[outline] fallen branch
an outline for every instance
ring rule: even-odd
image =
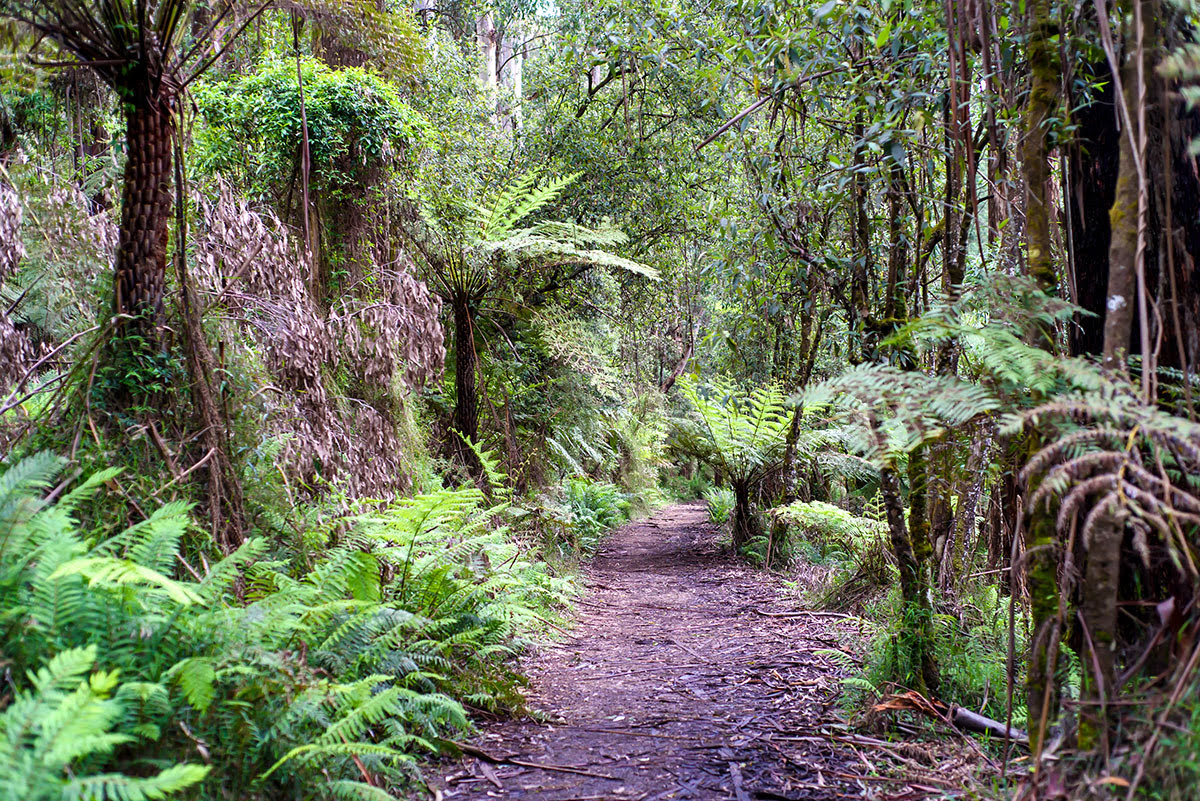
[[[886,697],[872,709],[877,712],[892,711],[916,711],[944,722],[949,722],[958,729],[1002,738],[1007,737],[1014,742],[1028,746],[1028,737],[1025,732],[961,707],[946,704],[940,701],[928,699],[918,693],[910,691],[906,693]]]
[[[757,614],[765,617],[776,618],[820,617],[827,617],[845,619],[857,619],[856,616],[844,613],[821,611],[815,611],[803,610],[788,612],[769,612],[753,607],[753,611]]]
[[[620,778],[575,767],[540,763],[503,757],[494,756],[479,748],[465,743],[453,742],[452,744],[463,753],[492,764],[504,764],[528,768],[579,775],[616,781],[620,780]]]

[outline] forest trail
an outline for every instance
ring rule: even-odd
[[[433,782],[445,799],[542,799],[546,801],[697,799],[828,799],[872,797],[880,787],[849,778],[866,767],[853,751],[821,735],[840,725],[833,712],[843,674],[826,649],[854,651],[859,635],[853,623],[831,616],[796,614],[797,603],[782,596],[780,579],[734,559],[720,548],[703,503],[672,506],[614,532],[585,573],[590,592],[579,602],[577,623],[569,637],[532,655],[523,666],[531,680],[529,703],[539,720],[484,722],[473,744],[489,756],[563,769],[486,762],[468,755]]]

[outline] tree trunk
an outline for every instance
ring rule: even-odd
[[[174,123],[169,102],[162,99],[152,100],[135,93],[133,103],[126,111],[127,137],[127,158],[124,175],[121,217],[114,281],[114,313],[121,317],[116,327],[119,334],[139,335],[151,343],[157,341],[163,302],[168,234],[172,210],[171,184],[172,146]]]
[[[914,672],[910,675],[896,678],[910,683],[914,689],[924,694],[936,694],[941,682],[933,649],[932,610],[928,593],[929,587],[921,557],[922,552],[928,549],[928,524],[918,518],[918,506],[923,517],[924,500],[918,496],[911,511],[914,524],[912,538],[905,520],[903,503],[894,467],[888,465],[880,469],[880,484],[889,530],[891,548],[898,564],[903,610],[902,630],[897,642],[897,646]],[[922,527],[925,538],[925,548],[917,550],[915,536]],[[922,463],[917,469],[923,473],[924,467]]]
[[[1030,0],[1028,8],[1030,19],[1030,32],[1027,48],[1031,74],[1030,94],[1026,113],[1025,138],[1022,162],[1026,195],[1027,271],[1042,291],[1053,295],[1059,283],[1052,259],[1052,245],[1050,232],[1049,165],[1049,142],[1047,137],[1049,122],[1057,110],[1060,69],[1058,53],[1054,40],[1058,33],[1057,23],[1051,12],[1049,0]],[[1053,331],[1045,330],[1041,346],[1053,349]]]
[[[474,334],[468,297],[456,294],[452,299],[452,305],[455,327],[455,378],[456,400],[453,427],[462,437],[472,443],[477,440],[478,427],[477,355],[474,344]],[[470,452],[470,448],[463,448],[464,454]],[[467,457],[467,464],[471,464],[474,460]]]
[[[750,486],[748,482],[737,481],[732,484],[735,496],[735,507],[733,513],[732,542],[735,552],[750,542],[757,533],[757,524],[754,518],[750,497]]]
[[[1114,200],[1109,216],[1112,235],[1109,250],[1109,266],[1103,334],[1103,363],[1106,369],[1115,372],[1124,372],[1132,335],[1137,288],[1135,266],[1137,246],[1138,181],[1134,168],[1134,151],[1128,133],[1120,136],[1120,166]]]
[[[487,10],[476,22],[476,35],[481,61],[479,76],[480,82],[485,89],[493,89],[497,87],[499,81],[497,56],[498,52],[497,42],[498,34],[496,29],[492,12]]]
[[[1072,121],[1079,133],[1068,149],[1068,198],[1071,247],[1071,271],[1074,294],[1071,300],[1093,314],[1079,316],[1070,328],[1070,350],[1072,355],[1101,354],[1103,349],[1111,234],[1109,212],[1114,202],[1120,148],[1111,72],[1105,62],[1086,67],[1088,79],[1101,83],[1090,103],[1082,105],[1072,98]]]
[[[1117,375],[1124,372],[1132,338],[1135,301],[1142,319],[1139,342],[1147,343],[1145,268],[1144,261],[1148,207],[1146,128],[1147,81],[1153,74],[1155,39],[1154,9],[1145,0],[1132,0],[1124,59],[1120,69],[1125,107],[1124,120],[1130,124],[1120,135],[1120,164],[1115,197],[1110,215],[1111,235],[1107,311],[1105,319],[1103,361],[1105,369]],[[1090,642],[1084,643],[1091,653],[1080,654],[1086,696],[1102,703],[1112,695],[1114,682],[1114,650],[1117,640],[1117,607],[1124,522],[1117,508],[1104,509],[1087,539],[1086,563],[1078,608]],[[1079,733],[1089,747],[1094,736],[1103,736],[1107,728],[1101,708],[1087,710]],[[1143,390],[1149,400],[1147,371],[1151,369],[1151,348],[1143,347]]]
[[[1030,32],[1027,47],[1031,76],[1030,94],[1026,114],[1022,169],[1025,184],[1026,250],[1028,274],[1047,295],[1055,293],[1058,281],[1052,258],[1050,224],[1048,124],[1056,110],[1060,71],[1059,58],[1054,39],[1059,33],[1049,0],[1030,0],[1028,7]],[[1036,755],[1039,751],[1044,727],[1057,718],[1058,706],[1057,681],[1054,668],[1061,631],[1057,623],[1058,607],[1057,560],[1054,517],[1048,509],[1029,509],[1030,519],[1026,540],[1027,568],[1026,580],[1030,597],[1032,625],[1035,633],[1030,652],[1026,683],[1031,748]],[[1044,326],[1037,333],[1038,345],[1052,351],[1057,348],[1052,327]],[[1029,444],[1029,457],[1038,450],[1039,443],[1036,437]]]
[[[1133,0],[1129,5],[1133,10],[1131,28],[1126,36],[1126,53],[1119,71],[1123,88],[1125,113],[1119,146],[1119,169],[1114,201],[1109,216],[1112,237],[1109,250],[1109,271],[1104,334],[1103,363],[1106,369],[1115,372],[1124,371],[1132,340],[1135,303],[1145,319],[1144,262],[1149,197],[1146,184],[1146,130],[1147,80],[1153,75],[1154,11],[1142,0]]]

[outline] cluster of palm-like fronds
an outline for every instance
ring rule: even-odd
[[[859,454],[876,462],[889,460],[912,449],[923,442],[937,438],[949,427],[959,426],[978,416],[994,412],[1000,408],[1000,401],[986,387],[951,376],[936,376],[883,364],[863,364],[806,391],[801,397],[806,413],[829,413],[831,422],[838,424],[837,437],[849,452]]]
[[[731,481],[753,481],[777,465],[784,455],[790,416],[785,406],[786,397],[781,385],[773,384],[743,392],[727,380],[716,378],[703,385],[689,379],[681,379],[678,386],[696,411],[697,419],[690,422],[680,420],[675,433],[675,447],[693,452],[710,463]]]
[[[460,198],[426,199],[422,206],[421,225],[413,240],[431,268],[433,281],[448,298],[456,295],[476,297],[487,291],[501,268],[514,269],[538,268],[545,271],[570,267],[578,269],[605,267],[621,270],[657,280],[659,275],[653,268],[610,252],[628,241],[626,234],[609,224],[596,228],[561,221],[541,221],[519,228],[521,224],[556,200],[579,175],[571,175],[539,184],[533,173],[518,178],[496,196],[490,206]]]
[[[1021,479],[1035,487],[1029,498],[1030,510],[1048,509],[1057,502],[1057,528],[1068,531],[1072,520],[1082,515],[1081,540],[1086,547],[1099,521],[1108,517],[1132,528],[1134,547],[1145,562],[1150,562],[1150,538],[1155,536],[1168,548],[1174,568],[1194,579],[1198,575],[1192,539],[1195,526],[1200,525],[1200,425],[1141,402],[1127,385],[1116,381],[1103,384],[1099,391],[1054,401],[1013,416],[1008,431],[1029,427],[1058,431],[1058,435],[1029,460],[1022,471]]]
[[[190,525],[185,505],[167,504],[119,535],[94,544],[79,529],[75,512],[115,471],[99,473],[68,492],[69,481],[52,490],[62,462],[44,455],[24,460],[0,476],[0,648],[13,663],[12,707],[0,720],[0,762],[21,786],[56,786],[55,798],[93,798],[103,782],[133,790],[103,790],[109,798],[148,798],[201,780],[200,797],[266,797],[303,787],[307,797],[380,798],[403,782],[416,749],[437,749],[446,737],[468,725],[462,704],[500,708],[518,700],[505,659],[537,627],[565,589],[507,529],[492,525],[504,508],[485,506],[479,489],[445,490],[332,523],[341,540],[307,571],[293,572],[285,562],[265,560],[267,543],[252,539],[228,557],[203,569],[189,565],[179,544]],[[175,768],[148,780],[141,796],[136,781],[109,772],[114,765],[147,762],[161,766],[201,760],[214,770]],[[47,744],[64,729],[68,708],[78,710],[69,748]],[[35,671],[42,666],[61,678],[41,680]],[[68,768],[75,784],[61,786],[61,768]],[[79,678],[95,664],[98,673],[90,682]],[[68,704],[61,693],[83,686]],[[181,566],[194,580],[172,578]]]

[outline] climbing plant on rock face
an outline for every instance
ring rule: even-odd
[[[785,396],[780,384],[771,384],[745,392],[728,381],[719,379],[702,385],[691,379],[681,381],[679,386],[695,410],[698,419],[686,430],[680,432],[680,439],[694,453],[709,463],[730,486],[736,496],[732,519],[733,544],[738,549],[759,534],[759,524],[753,510],[755,497],[764,478],[783,462],[791,418],[785,406]]]

